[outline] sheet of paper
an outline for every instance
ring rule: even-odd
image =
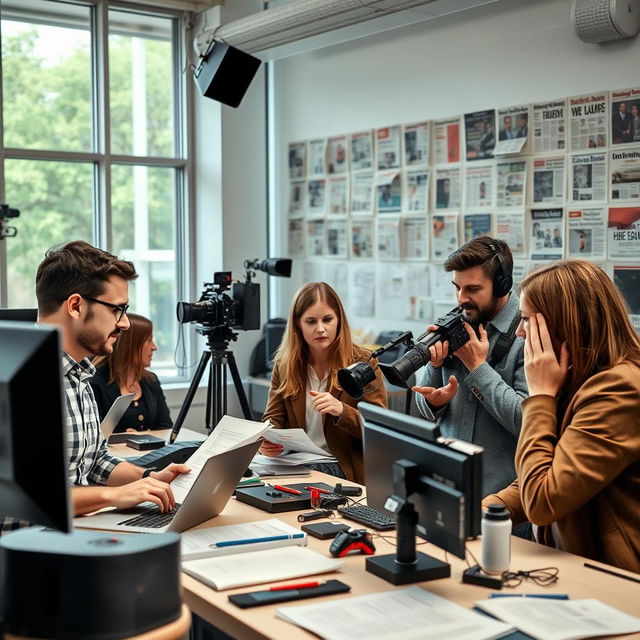
[[[306,476],[310,475],[310,471],[306,466],[300,465],[291,465],[269,464],[265,465],[256,463],[254,458],[254,462],[250,466],[254,473],[261,477],[286,475],[287,476]]]
[[[336,462],[336,458],[326,455],[322,456],[301,452],[298,452],[281,455],[273,458],[264,456],[260,454],[255,455],[252,462],[268,468],[270,466],[296,466],[314,463]]]
[[[325,457],[330,457],[328,453],[313,443],[305,431],[301,428],[281,429],[270,428],[264,435],[266,439],[274,443],[281,444],[287,451],[310,453]]]
[[[428,639],[485,640],[496,638],[511,631],[513,627],[464,608],[416,586],[407,588],[336,600],[325,603],[278,608],[275,613],[280,617],[312,632],[326,640],[352,640],[356,638],[395,640],[424,640]]]

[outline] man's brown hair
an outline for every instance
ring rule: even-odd
[[[39,266],[36,275],[36,291],[39,315],[45,316],[55,313],[63,302],[74,293],[95,298],[104,292],[105,282],[112,276],[117,276],[130,281],[134,280],[138,275],[132,262],[122,260],[111,254],[95,247],[84,241],[73,241],[64,245],[51,248],[45,253],[45,258]]]
[[[513,268],[513,259],[511,251],[504,241],[486,236],[481,236],[470,241],[460,247],[448,257],[444,264],[445,272],[458,271],[464,271],[477,266],[481,266],[484,273],[489,279],[493,280],[500,264],[499,260],[495,257],[497,252],[503,256],[503,270],[507,276],[511,276]],[[491,247],[495,247],[495,252]]]

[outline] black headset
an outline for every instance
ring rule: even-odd
[[[497,264],[493,279],[493,295],[498,298],[504,297],[506,295],[512,290],[513,284],[512,274],[508,268],[504,255],[503,255],[492,241],[486,245],[493,253],[491,260],[497,259]]]

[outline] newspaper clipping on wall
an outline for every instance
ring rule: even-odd
[[[430,121],[417,123],[404,126],[404,150],[405,166],[409,167],[416,166],[426,166],[429,161],[430,135]]]
[[[305,236],[306,226],[305,221],[301,218],[296,219],[290,219],[288,222],[288,252],[291,257],[302,258],[305,254]]]
[[[461,171],[460,167],[450,167],[444,168],[440,167],[435,169],[435,209],[440,210],[459,210],[461,207]]]
[[[613,279],[615,284],[619,288],[629,307],[630,313],[629,318],[636,332],[640,333],[640,265],[614,265],[613,270]]]
[[[327,174],[343,174],[349,172],[348,151],[348,139],[345,134],[340,136],[330,137],[327,141],[326,160]]]
[[[640,144],[640,87],[621,90],[616,90],[611,92],[611,145],[630,144],[634,143]]]
[[[351,136],[351,167],[353,171],[373,169],[373,135],[371,130],[354,133]]]
[[[504,208],[517,207],[521,209],[524,207],[525,201],[527,169],[527,163],[523,160],[517,160],[507,161],[503,160],[497,162],[497,192],[496,199],[497,207]]]
[[[295,216],[304,213],[305,201],[307,185],[305,181],[295,181],[290,182],[289,197],[289,205],[288,210],[289,216]]]
[[[640,197],[640,147],[617,149],[610,152],[610,164],[611,200],[638,200]]]
[[[324,269],[325,263],[321,261],[304,261],[302,267],[302,282],[316,282],[325,281]]]
[[[550,102],[533,104],[533,153],[552,153],[556,151],[565,151],[567,147],[566,134],[566,118],[567,108],[566,99],[562,99]]]
[[[443,261],[459,246],[458,225],[459,214],[455,213],[447,213],[445,214],[434,214],[432,217],[432,236],[433,260]]]
[[[402,234],[404,241],[404,257],[408,260],[428,260],[429,256],[429,221],[425,215],[420,217],[405,217],[403,220],[403,229]]]
[[[634,261],[640,261],[640,207],[636,206],[634,207],[610,207],[608,211],[608,256],[610,260],[620,259]]]
[[[433,127],[434,149],[434,160],[435,164],[447,164],[460,162],[461,155],[460,150],[460,134],[461,128],[460,117],[433,121]]]
[[[567,214],[568,252],[568,258],[581,258],[596,261],[606,260],[606,211],[604,207],[590,207],[588,208],[570,208]]]
[[[308,172],[310,177],[325,174],[326,141],[325,139],[324,139],[309,140],[308,147]]]
[[[532,179],[533,187],[532,202],[535,204],[560,204],[564,202],[565,184],[565,175],[566,159],[563,157],[555,157],[553,158],[534,158],[532,165]]]
[[[373,214],[373,199],[374,177],[373,172],[352,173],[351,177],[351,213],[354,215],[369,215]]]
[[[374,256],[374,220],[370,218],[365,219],[352,219],[351,224],[351,257],[354,259],[372,259]]]
[[[596,94],[590,94],[569,98],[570,118],[570,151],[585,151],[589,149],[606,147],[608,142],[608,103],[609,99],[608,92]]]
[[[492,236],[492,214],[486,213],[476,213],[474,214],[463,214],[464,243],[479,237],[487,235]]]
[[[406,175],[406,192],[405,197],[406,211],[412,213],[426,213],[428,209],[429,183],[430,170],[420,170],[408,171]]]
[[[571,156],[570,163],[571,168],[570,183],[570,199],[574,201],[606,201],[607,197],[607,183],[606,152],[601,152],[576,155]]]
[[[307,182],[307,213],[314,216],[323,214],[325,210],[326,194],[326,180],[323,178],[319,179],[312,179]]]
[[[329,194],[328,203],[329,205],[328,210],[331,215],[346,215],[348,212],[348,202],[349,204],[348,191],[349,182],[347,176],[335,176],[337,177],[332,177],[328,180]]]
[[[486,163],[466,167],[465,180],[465,209],[482,209],[494,207],[494,199],[495,167],[494,163]]]
[[[378,260],[399,260],[401,256],[400,233],[400,220],[398,217],[378,219],[377,224],[377,234]]]
[[[376,194],[377,210],[379,214],[398,213],[402,210],[402,197],[401,178],[400,173],[396,170],[376,173]]]
[[[324,256],[325,240],[325,222],[322,218],[317,220],[309,220],[307,224],[307,256],[309,257]]]
[[[291,179],[302,178],[306,177],[306,142],[301,142],[288,143],[288,156],[289,176]]]
[[[348,300],[348,266],[346,262],[333,261],[324,263],[324,281],[332,286],[341,300]]]
[[[495,110],[491,109],[476,112],[464,115],[465,123],[465,137],[466,159],[472,161],[490,158],[493,156],[493,150],[496,142],[495,133]]]
[[[499,212],[495,213],[495,233],[496,237],[506,242],[514,255],[524,255],[525,249],[524,210],[519,211]]]
[[[391,127],[383,127],[376,130],[376,169],[381,170],[400,168],[401,152],[401,132],[402,128],[399,124]]]
[[[417,311],[417,297],[429,292],[429,272],[426,265],[386,264],[378,265],[377,274],[376,309],[376,317],[400,320],[416,319]]]
[[[348,220],[331,219],[326,221],[326,229],[327,247],[326,256],[344,259],[348,258]]]
[[[527,104],[513,107],[504,108],[498,109],[498,141],[494,149],[494,156],[503,155],[511,155],[523,152],[529,135],[529,108]]]
[[[363,264],[352,264],[349,265],[348,304],[350,315],[368,318],[374,317],[375,309],[375,263]]]
[[[451,274],[444,271],[442,264],[432,264],[430,270],[430,278],[432,298],[436,301],[444,302],[445,306],[440,314],[434,307],[433,315],[429,323],[433,322],[435,318],[448,312],[455,303],[455,290],[451,281]]]
[[[550,208],[548,209],[531,209],[531,233],[530,256],[532,261],[555,260],[561,260],[563,256],[564,237],[563,239],[564,220],[563,208]]]

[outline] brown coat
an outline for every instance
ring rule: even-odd
[[[546,395],[536,395],[523,402],[523,425],[516,452],[517,479],[512,485],[483,501],[485,505],[498,499],[510,509],[515,524],[527,518],[538,526],[538,541],[554,547],[551,524],[556,523],[564,550],[640,573],[640,367],[628,362],[595,374],[585,382],[570,401],[563,416],[557,416],[556,398]]]
[[[364,471],[362,435],[359,413],[356,408],[357,401],[340,388],[333,386],[328,391],[344,404],[344,412],[339,418],[328,414],[324,414],[323,425],[325,438],[330,451],[336,458],[348,479],[364,485]],[[284,398],[272,390],[280,386],[280,374],[276,364],[273,371],[267,407],[262,419],[271,421],[276,428],[306,428],[305,424],[306,400],[304,391],[296,396]],[[366,388],[362,400],[383,407],[387,407],[387,395],[381,372],[376,361],[371,361],[376,377]]]

